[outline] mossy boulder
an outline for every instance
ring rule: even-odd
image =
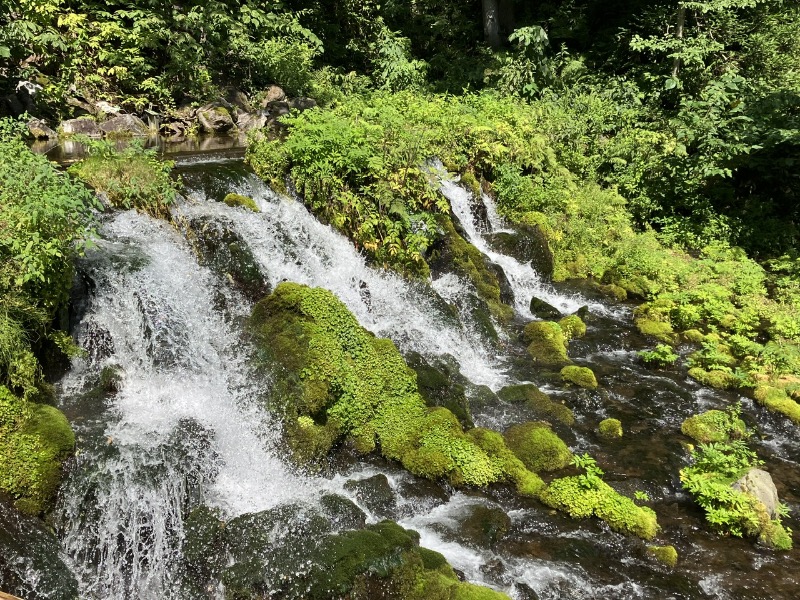
[[[0,491],[7,493],[14,499],[16,508],[28,514],[37,514],[48,508],[51,504],[61,479],[61,463],[73,452],[75,441],[74,434],[65,416],[55,407],[30,402],[14,395],[5,386],[0,386],[0,439],[4,440],[0,448]]]
[[[648,508],[636,505],[633,500],[620,494],[605,482],[596,477],[589,480],[584,476],[572,476],[554,480],[542,494],[540,499],[547,505],[567,513],[574,518],[586,518],[595,516],[606,522],[614,531],[635,535],[645,540],[653,539],[659,530],[655,512]]]
[[[542,227],[536,224],[528,225],[519,223],[515,225],[515,232],[495,232],[486,236],[488,242],[495,251],[514,257],[523,264],[529,263],[539,276],[545,279],[551,279],[554,271],[554,258],[546,235]]]
[[[469,403],[466,397],[466,389],[463,383],[464,379],[459,372],[457,363],[453,360],[441,360],[434,365],[416,352],[411,352],[406,356],[407,364],[417,373],[417,382],[419,391],[429,407],[444,407],[451,411],[465,427],[470,428],[474,426],[470,412]]]
[[[561,469],[570,464],[573,455],[565,443],[552,431],[547,423],[539,422],[530,422],[522,424],[513,425],[505,432],[504,437],[508,446],[529,470],[537,473]]]
[[[344,485],[344,489],[354,494],[357,500],[361,505],[366,507],[369,511],[381,517],[389,517],[396,507],[396,502],[394,493],[385,474],[377,474],[367,478],[356,480],[348,480]]]
[[[740,384],[740,380],[734,374],[729,371],[718,369],[706,370],[699,367],[694,367],[688,370],[688,375],[704,385],[718,389],[736,389]]]
[[[685,419],[681,426],[682,433],[700,443],[710,443],[725,442],[736,439],[740,439],[745,435],[746,427],[742,420],[728,412],[712,409]]]
[[[620,302],[627,300],[627,291],[622,287],[615,284],[597,284],[596,289],[605,296]]]
[[[499,507],[477,504],[469,507],[466,517],[459,524],[457,530],[457,536],[459,540],[468,545],[481,549],[492,546],[508,534],[512,524],[510,517]]]
[[[659,562],[673,569],[677,565],[678,557],[677,551],[673,546],[670,545],[666,546],[647,546],[647,554]]]
[[[777,412],[786,416],[794,423],[800,425],[800,405],[791,397],[787,393],[784,389],[764,385],[760,385],[753,391],[753,396],[756,401],[772,411]]]
[[[532,476],[504,445],[500,436],[500,445],[483,445],[473,435],[465,434],[457,418],[446,408],[428,408],[417,388],[416,374],[407,366],[392,341],[376,337],[364,329],[342,303],[328,290],[286,282],[279,285],[273,294],[255,305],[250,323],[258,351],[256,359],[275,372],[277,378],[271,401],[289,433],[299,428],[307,428],[313,435],[300,440],[313,440],[313,451],[306,450],[296,435],[288,435],[289,446],[296,458],[307,460],[309,456],[321,456],[335,443],[347,440],[358,452],[367,453],[379,449],[384,457],[399,461],[412,473],[431,479],[445,478],[453,484],[482,486],[505,481],[516,483],[519,491],[530,490]]]
[[[523,332],[523,339],[528,345],[527,350],[535,364],[543,366],[561,366],[571,362],[567,355],[566,339],[563,331],[558,323],[547,321],[534,321],[526,325]]]
[[[558,323],[566,339],[569,340],[582,337],[586,334],[587,328],[582,319],[578,315],[574,314],[563,318]]]
[[[235,193],[228,193],[223,200],[225,204],[231,207],[241,207],[254,212],[261,212],[257,204],[252,198]]]
[[[522,384],[503,387],[497,394],[501,400],[514,404],[523,404],[534,412],[539,418],[556,420],[566,425],[573,425],[576,420],[571,409],[562,403],[552,400],[548,395],[541,391],[534,384]]]
[[[566,383],[572,384],[583,388],[592,390],[598,388],[598,382],[593,372],[590,368],[571,365],[561,369],[560,373],[562,380]]]
[[[320,506],[330,521],[333,529],[337,530],[362,529],[366,524],[366,514],[353,502],[348,498],[335,494],[323,494],[320,500]]]
[[[598,428],[598,433],[601,439],[611,440],[623,437],[623,430],[621,422],[617,419],[611,418],[600,421]]]
[[[545,320],[554,319],[558,319],[562,317],[561,311],[545,301],[534,296],[531,298],[529,306],[530,310],[534,317]]]
[[[662,321],[644,316],[635,318],[635,323],[638,329],[642,334],[651,336],[664,343],[674,345],[677,340],[677,337],[670,322]]]

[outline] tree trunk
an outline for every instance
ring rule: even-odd
[[[499,22],[501,33],[505,38],[512,33],[516,28],[514,9],[514,0],[499,0]]]
[[[492,49],[496,49],[500,47],[499,25],[498,4],[498,0],[482,0],[484,33],[485,41]]]
[[[685,22],[686,8],[681,5],[678,10],[677,17],[676,34],[676,38],[683,39],[684,27]],[[677,77],[680,67],[680,57],[675,57],[673,64],[672,76],[673,78]]]

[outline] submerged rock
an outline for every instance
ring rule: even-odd
[[[455,533],[458,540],[473,547],[481,549],[491,547],[508,534],[512,524],[511,519],[503,510],[496,506],[488,506],[481,504],[476,504],[469,507],[466,517],[460,523]]]
[[[253,212],[260,212],[257,204],[252,198],[234,193],[228,193],[223,200],[225,204],[231,207],[240,207],[245,208]]]
[[[676,550],[673,546],[670,545],[666,546],[647,546],[647,554],[668,567],[673,568],[677,565],[678,558],[678,554]]]
[[[548,395],[540,391],[534,384],[523,384],[519,385],[507,386],[499,391],[497,395],[501,400],[514,404],[522,404],[531,409],[539,418],[552,419],[568,425],[574,424],[575,418],[571,409],[565,405],[551,399]]]

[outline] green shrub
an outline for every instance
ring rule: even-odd
[[[679,358],[671,346],[664,344],[658,344],[653,350],[647,351],[647,350],[638,352],[638,355],[643,362],[649,366],[663,368],[674,364],[677,360]]]

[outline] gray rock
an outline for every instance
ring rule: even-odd
[[[100,125],[100,129],[106,134],[117,135],[122,135],[145,136],[149,135],[149,130],[143,121],[135,115],[125,114],[111,118]]]
[[[344,485],[345,490],[355,493],[357,501],[370,511],[380,518],[387,518],[393,513],[396,507],[396,502],[394,493],[385,474],[378,474],[364,479],[347,481]]]
[[[769,473],[760,469],[752,468],[741,478],[731,485],[734,490],[741,491],[754,497],[765,505],[768,512],[772,518],[776,518],[778,514],[777,510],[780,503],[776,487]]]
[[[255,113],[243,113],[239,115],[237,123],[239,130],[245,132],[253,130],[262,129],[267,126],[268,116],[261,112],[257,112]]]
[[[316,107],[317,103],[314,99],[305,97],[299,97],[289,100],[289,108],[301,111]]]
[[[268,88],[264,97],[261,103],[261,108],[267,108],[269,104],[273,102],[282,101],[286,99],[286,95],[283,89],[277,85],[273,85]]]
[[[102,137],[103,133],[97,122],[91,119],[83,118],[65,120],[61,124],[61,129],[64,134],[71,135],[85,135],[89,137]]]
[[[37,119],[31,119],[27,124],[28,130],[33,137],[38,140],[48,140],[57,138],[56,132],[49,127],[43,120]]]
[[[121,109],[118,107],[113,105],[106,101],[99,101],[94,103],[95,112],[98,114],[113,115],[115,116],[121,114]]]
[[[235,88],[227,88],[224,100],[233,107],[237,108],[246,113],[252,112],[253,108],[246,94],[240,90]]]
[[[554,319],[559,319],[562,317],[562,313],[555,307],[545,301],[535,297],[532,297],[530,303],[530,309],[532,314],[536,317],[543,320]]]
[[[284,101],[276,101],[268,103],[267,109],[271,117],[275,119],[279,117],[290,113],[290,107],[288,102]]]
[[[551,278],[554,267],[554,259],[544,232],[537,226],[531,226],[519,225],[514,233],[506,232],[498,232],[487,235],[487,241],[495,251],[511,256],[523,263],[529,263],[538,274],[545,278]]]
[[[218,104],[211,104],[198,109],[197,113],[197,117],[203,129],[208,132],[215,133],[221,133],[229,131],[235,126],[229,110],[225,107]]]

